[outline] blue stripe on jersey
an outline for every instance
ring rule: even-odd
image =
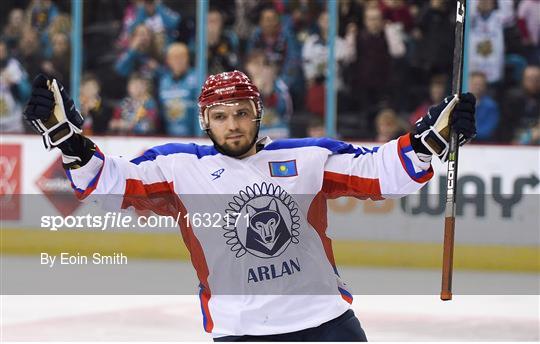
[[[377,152],[379,147],[377,147],[370,149],[363,147],[355,147],[351,144],[329,138],[303,138],[299,139],[286,139],[273,141],[264,147],[264,150],[273,150],[288,149],[306,147],[315,146],[327,149],[336,154],[355,154],[355,158],[361,155]]]
[[[203,290],[203,287],[200,283],[199,288],[199,294],[200,306],[203,318],[203,327],[206,331],[207,328],[208,318],[203,306],[202,294]]]
[[[343,288],[339,287],[338,288],[339,292],[343,295],[350,299],[351,303],[353,299],[353,298],[352,294]]]
[[[418,172],[415,171],[414,165],[412,161],[407,155],[407,153],[413,151],[413,150],[412,146],[406,146],[404,147],[399,149],[399,153],[403,159],[404,165],[405,163],[405,168],[410,177],[416,181],[418,181],[424,177],[429,173],[430,173],[430,170],[422,170]]]
[[[146,151],[139,157],[130,161],[137,165],[145,161],[153,161],[159,156],[163,155],[164,156],[172,154],[180,153],[191,154],[196,155],[199,159],[205,156],[209,156],[218,154],[218,151],[212,146],[205,146],[199,145],[192,143],[187,144],[179,143],[170,143],[154,147]]]

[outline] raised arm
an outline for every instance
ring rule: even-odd
[[[174,195],[172,180],[166,176],[173,176],[168,170],[171,164],[158,162],[168,158],[155,153],[155,149],[150,150],[141,157],[130,161],[125,158],[105,156],[91,140],[79,133],[83,120],[71,99],[60,83],[57,89],[51,87],[52,81],[41,75],[34,80],[31,98],[24,112],[24,116],[43,137],[47,149],[59,148],[62,153],[63,166],[74,190],[79,199],[85,199],[89,194],[100,195],[116,195],[123,208],[133,205],[139,208],[154,209],[148,204],[143,204],[143,200],[149,196],[167,194]]]
[[[325,167],[322,191],[330,198],[345,196],[350,196],[362,199],[370,199],[379,200],[385,198],[394,198],[415,192],[423,186],[434,174],[429,161],[421,161],[412,149],[409,133],[398,139],[372,149],[365,148],[343,143],[343,147],[328,157]]]
[[[431,107],[426,115],[417,122],[413,132],[402,136],[381,146],[370,149],[363,147],[358,147],[339,141],[332,141],[329,145],[332,154],[328,157],[325,167],[322,191],[327,197],[332,198],[343,196],[351,196],[363,199],[370,198],[374,200],[399,197],[418,191],[433,175],[433,170],[430,163],[433,153],[444,162],[448,156],[449,125],[452,125],[459,135],[461,146],[470,140],[476,135],[475,112],[475,97],[471,94],[464,94],[459,99],[455,96],[446,98],[441,104]]]

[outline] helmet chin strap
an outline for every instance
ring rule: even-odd
[[[257,129],[253,139],[249,146],[245,149],[239,152],[232,153],[223,148],[222,146],[218,144],[212,134],[210,129],[209,128],[205,130],[207,134],[212,141],[217,151],[225,155],[232,157],[238,157],[243,155],[249,151],[256,143],[257,142],[260,128],[260,120],[256,120],[257,124]]]

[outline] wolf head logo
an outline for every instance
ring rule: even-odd
[[[300,218],[296,200],[278,185],[264,182],[260,184],[254,184],[239,191],[238,195],[234,196],[225,211],[226,215],[226,220],[223,226],[224,231],[223,235],[232,252],[239,258],[248,253],[259,258],[271,258],[279,256],[292,244],[299,244],[299,238]]]
[[[246,206],[249,216],[249,227],[247,231],[246,244],[247,247],[269,255],[275,254],[291,237],[286,225],[281,216],[276,200],[272,199],[267,206],[260,208],[256,208],[250,205]]]

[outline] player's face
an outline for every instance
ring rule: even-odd
[[[224,103],[219,103],[210,107],[208,111],[209,128],[215,142],[226,154],[241,158],[246,157],[255,153],[255,145],[252,144],[257,131],[256,116],[255,110],[252,101],[248,100],[236,100]]]

